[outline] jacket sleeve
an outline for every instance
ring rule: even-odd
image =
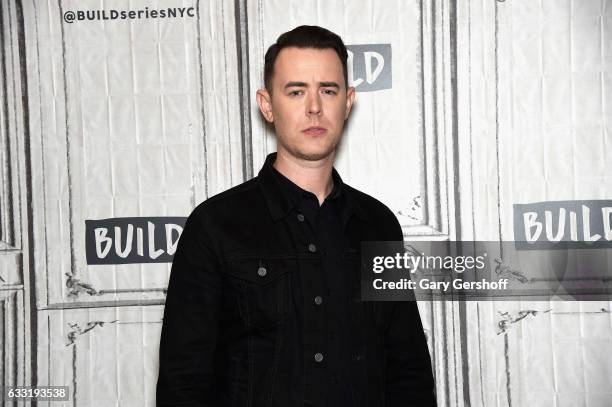
[[[429,352],[416,301],[385,302],[389,317],[385,337],[386,369],[386,406],[393,407],[432,407],[436,407],[435,389]],[[398,245],[399,250],[403,250],[403,233],[399,224],[395,219],[396,226],[395,239],[401,241],[402,245]]]
[[[386,334],[386,352],[387,358],[386,363],[387,367],[386,374],[386,405],[390,407],[405,407],[412,406],[425,407],[436,407],[435,392],[429,353],[418,311],[416,302],[411,301],[389,303],[391,307],[390,321]]]
[[[222,262],[219,255],[214,249],[214,242],[204,226],[203,221],[194,211],[187,220],[180,238],[173,260],[165,305],[159,352],[159,373],[156,391],[157,406],[214,406],[214,380],[213,361],[218,336],[220,300],[222,289]]]

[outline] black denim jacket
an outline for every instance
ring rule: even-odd
[[[331,404],[326,393],[330,384],[326,370],[325,339],[312,307],[295,307],[297,302],[314,298],[321,265],[320,255],[296,231],[298,219],[290,214],[290,206],[272,172],[275,154],[270,154],[257,177],[207,200],[198,206],[187,220],[174,257],[166,301],[160,347],[159,376],[157,386],[157,406],[325,406]],[[351,384],[355,406],[436,406],[430,359],[417,307],[415,302],[360,302],[359,248],[362,241],[401,241],[403,237],[398,221],[390,210],[377,200],[344,184],[343,193],[347,210],[343,211],[348,248],[340,260],[353,277],[346,282],[351,298],[347,318],[351,327],[350,341],[345,345],[353,357],[345,368]]]

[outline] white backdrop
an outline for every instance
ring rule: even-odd
[[[384,63],[392,82],[389,88],[368,91],[361,85],[336,165],[344,181],[382,200],[397,214],[407,239],[451,239],[510,240],[514,237],[513,204],[612,198],[612,160],[608,151],[612,143],[612,3],[608,0],[577,1],[565,0],[357,0],[353,1],[207,0],[8,0],[1,3],[2,81],[0,88],[0,327],[3,385],[70,385],[71,399],[65,406],[155,405],[157,353],[169,263],[87,264],[85,220],[131,217],[182,217],[205,198],[254,176],[275,144],[254,103],[254,92],[262,85],[263,53],[279,34],[301,24],[319,24],[340,34],[348,46],[390,46],[391,58]],[[419,303],[435,368],[439,406],[608,406],[612,397],[612,358],[601,356],[612,354],[612,318],[610,302],[556,302]],[[184,17],[67,21],[68,12],[104,10],[156,10],[164,8],[182,8]],[[350,75],[357,82],[364,68],[356,57]]]

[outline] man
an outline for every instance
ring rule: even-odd
[[[318,26],[301,26],[280,36],[265,54],[265,87],[255,95],[263,117],[275,127],[278,153],[270,154],[256,178],[202,202],[189,216],[175,254],[168,289],[160,347],[160,369],[157,390],[157,406],[435,406],[430,358],[415,302],[360,302],[359,250],[361,241],[403,241],[402,231],[393,213],[379,201],[344,184],[333,166],[336,150],[356,93],[347,83],[347,51],[339,36]]]

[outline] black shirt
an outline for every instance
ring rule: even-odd
[[[425,337],[415,302],[365,302],[360,300],[359,248],[362,241],[399,241],[403,239],[401,228],[393,213],[377,200],[344,184],[334,170],[334,189],[320,207],[314,195],[304,191],[273,169],[275,154],[270,154],[257,177],[207,200],[196,207],[187,220],[175,253],[167,294],[161,338],[157,406],[435,406],[431,365]]]
[[[348,305],[350,298],[346,288],[346,283],[350,278],[342,260],[343,254],[349,246],[344,232],[343,217],[347,219],[349,209],[346,204],[346,197],[343,193],[342,180],[334,168],[332,173],[333,189],[320,206],[316,196],[311,192],[304,190],[273,168],[273,172],[291,206],[291,215],[296,217],[301,224],[304,237],[315,245],[315,250],[319,252],[321,257],[321,270],[311,278],[319,278],[320,291],[305,305],[313,309],[325,329],[321,334],[327,342],[328,355],[321,354],[327,361],[325,375],[329,377],[326,401],[328,406],[354,406],[353,391],[350,378],[347,374],[347,369],[350,365],[351,355],[345,344],[349,342],[350,332]],[[303,318],[304,309],[298,305],[297,316]]]

